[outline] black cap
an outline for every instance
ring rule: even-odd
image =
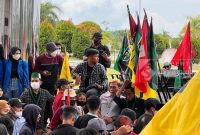
[[[10,102],[8,102],[11,107],[23,107],[25,104],[21,102],[21,100],[17,98],[13,98],[8,101]]]
[[[90,48],[86,50],[86,57],[87,57],[91,55],[99,54],[99,51],[96,49]]]
[[[72,83],[72,82],[65,80],[67,79],[62,78],[58,80],[56,84],[56,85],[59,89],[62,85],[67,85],[71,83]]]
[[[93,35],[92,39],[96,38],[101,39],[102,39],[102,34],[99,32],[95,32]]]
[[[15,54],[18,49],[21,53],[21,49],[20,48],[15,46],[16,47],[12,47],[11,50],[11,54]]]
[[[48,44],[47,42],[46,48],[48,51],[53,52],[58,49],[57,48],[57,47],[54,42],[49,42]]]

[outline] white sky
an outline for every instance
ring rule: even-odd
[[[139,10],[139,0],[49,0],[54,3],[61,8],[63,12],[59,14],[61,19],[69,19],[71,18],[74,23],[77,24],[81,22],[86,20],[90,20],[95,22],[99,24],[104,28],[102,24],[103,21],[107,21],[108,23],[109,30],[113,30],[128,29],[129,27],[128,17],[126,5],[129,4],[130,10],[136,20],[135,12]],[[153,17],[154,31],[155,33],[159,33],[164,30],[168,32],[171,36],[176,37],[179,33],[184,25],[187,24],[186,16],[193,16],[200,15],[200,0],[141,0],[142,8],[145,8],[147,12],[149,19],[151,15]],[[143,9],[142,11],[141,18],[143,18]],[[41,0],[46,2],[47,0]]]

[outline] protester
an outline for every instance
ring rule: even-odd
[[[158,103],[157,99],[150,98],[146,100],[145,103],[145,113],[138,118],[134,129],[135,133],[139,134],[142,130],[151,120],[155,114],[156,112],[156,106]]]
[[[94,118],[90,120],[89,119],[87,126],[87,128],[92,128],[96,130],[100,135],[105,135],[107,133],[106,126],[105,122],[101,119],[99,118]]]
[[[21,57],[21,49],[20,49],[17,47],[12,47],[10,51],[9,57],[10,58],[5,61],[5,71],[3,86],[3,90],[5,94],[6,97],[10,99],[11,98],[19,98],[21,94],[24,90],[25,89],[27,89],[29,84],[29,75],[28,66],[27,62],[22,60]]]
[[[84,53],[83,60],[85,60],[85,62],[88,58],[87,54],[87,50],[91,48],[96,49],[99,51],[99,63],[103,65],[105,68],[105,69],[110,67],[111,66],[111,62],[109,56],[110,56],[110,52],[108,47],[106,45],[102,45],[101,42],[102,38],[102,34],[98,32],[94,33],[92,38],[93,42],[91,46],[87,48],[86,48]]]
[[[77,79],[75,81],[80,83],[79,91],[78,89],[77,93],[83,92],[86,93],[87,97],[94,95],[99,96],[100,94],[101,93],[107,89],[107,78],[105,69],[102,65],[98,63],[98,50],[89,48],[91,49],[87,49],[86,53],[87,59],[87,61],[79,64],[77,66],[72,72],[72,76]]]
[[[54,101],[52,106],[53,112],[54,115],[56,111],[56,110],[61,107],[62,107],[64,103],[63,103],[62,99],[64,95],[64,91],[68,89],[69,82],[65,79],[59,79],[56,84],[57,89],[59,90],[57,95],[55,96]]]
[[[9,113],[8,114],[8,115],[13,122],[14,124],[13,135],[19,135],[19,133],[22,127],[25,123],[25,120],[22,116],[22,108],[24,104],[22,103],[20,99],[14,98],[13,98],[9,100],[9,104],[11,108]]]
[[[0,116],[2,116],[8,114],[10,110],[10,106],[9,106],[7,101],[5,100],[0,100]]]
[[[144,114],[145,111],[144,106],[144,100],[136,97],[135,94],[134,85],[133,87],[131,83],[130,83],[126,86],[125,87],[125,93],[126,99],[124,98],[120,98],[120,96],[122,93],[123,89],[122,89],[123,87],[117,91],[116,95],[113,100],[115,101],[117,105],[121,108],[121,110],[125,108],[127,108],[131,109],[135,111],[137,116],[136,116],[137,118],[143,114]]]
[[[99,134],[95,129],[91,128],[85,128],[81,130],[80,131],[78,134],[79,135],[99,135]]]
[[[80,128],[78,129],[85,128],[87,125],[89,120],[93,119],[94,118],[98,118],[98,114],[100,107],[101,101],[100,103],[100,98],[96,96],[92,96],[88,98],[87,102],[87,106],[89,110],[89,112],[88,113],[84,115],[79,117],[75,123],[75,127]]]
[[[41,118],[38,125],[37,126],[37,132],[46,132],[46,127],[44,119],[44,114],[45,116],[44,110],[48,102],[52,104],[54,98],[47,90],[40,88],[41,84],[42,84],[41,75],[39,73],[35,72],[34,71],[31,75],[31,79],[30,86],[31,86],[28,90],[23,92],[20,98],[23,103],[29,104],[33,104],[38,105],[41,109]]]
[[[101,104],[101,108],[100,110],[101,116],[104,120],[106,124],[106,127],[107,131],[112,131],[114,130],[114,126],[113,123],[116,117],[119,115],[121,110],[120,109],[118,105],[113,101],[114,96],[115,98],[116,93],[120,88],[121,85],[119,80],[115,79],[114,79],[109,82],[109,90],[105,93],[100,96]]]
[[[9,134],[5,125],[0,123],[0,135],[9,135]]]
[[[2,44],[0,44],[0,91],[2,94],[2,89],[4,76],[5,66],[4,68],[5,61],[4,54],[4,50]],[[0,97],[1,97],[1,96],[0,95]]]
[[[36,131],[37,124],[40,120],[41,115],[40,114],[40,113],[42,109],[38,106],[34,104],[30,104],[26,105],[22,113],[22,115],[25,119],[26,120],[25,124],[22,127],[20,131],[19,135],[35,135]]]
[[[0,123],[5,125],[7,129],[9,134],[12,135],[13,131],[13,127],[14,127],[12,120],[6,115],[2,116],[0,118]]]
[[[132,120],[133,124],[133,127],[135,125],[136,115],[136,113],[132,110],[128,108],[124,108],[121,112],[120,116],[121,115],[123,115],[128,117]]]
[[[86,99],[86,94],[82,92],[78,94],[77,97],[77,105],[82,107],[82,108],[84,112],[84,114],[88,113],[88,109],[86,105],[87,97]]]
[[[78,114],[77,110],[73,107],[65,107],[63,108],[62,119],[62,124],[57,127],[51,134],[54,135],[76,135],[76,134],[78,130],[78,129],[74,127],[74,124],[77,118],[78,118]]]
[[[57,54],[62,56],[63,58],[64,54],[62,53],[62,49],[63,45],[61,43],[57,42],[55,42],[55,44],[57,47]]]

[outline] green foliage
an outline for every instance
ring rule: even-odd
[[[101,27],[97,24],[95,22],[89,21],[85,21],[76,26],[77,30],[78,30],[87,34],[91,37],[89,38],[92,38],[92,35],[96,32],[101,32]]]
[[[76,29],[74,25],[71,21],[65,21],[63,20],[59,22],[56,26],[56,31],[55,29],[56,37],[56,41],[62,43],[68,52],[71,52],[71,43],[74,32]]]
[[[76,31],[73,36],[72,40],[72,44],[71,48],[73,53],[75,57],[82,59],[84,52],[85,48],[89,46],[91,44],[91,40],[89,35],[85,34],[84,32]]]
[[[46,20],[54,26],[57,24],[55,23],[59,21],[58,13],[57,15],[56,11],[62,12],[61,11],[61,9],[57,6],[50,2],[44,2],[46,3],[41,3],[40,8],[40,18],[41,22],[45,20]]]
[[[169,48],[169,37],[162,34],[156,34],[154,35],[155,37],[155,41],[157,46],[156,50],[159,56],[160,55],[161,55],[163,51],[167,48]]]
[[[40,30],[39,45],[39,51],[40,53],[44,53],[46,50],[46,45],[49,41],[50,42],[54,41],[55,35],[55,33],[53,27],[49,22],[45,21],[44,21],[40,23]]]

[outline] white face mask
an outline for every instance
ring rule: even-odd
[[[18,112],[15,112],[16,116],[18,117],[22,117],[22,111]]]
[[[36,90],[40,88],[40,83],[38,82],[31,82],[31,86],[33,90],[34,88]]]
[[[22,56],[19,54],[15,54],[14,56],[13,54],[13,59],[18,60],[20,60],[18,59]]]
[[[51,53],[52,58],[53,57],[56,57],[57,53],[57,50]]]
[[[58,49],[57,52],[57,54],[60,54],[61,52],[62,51]]]

